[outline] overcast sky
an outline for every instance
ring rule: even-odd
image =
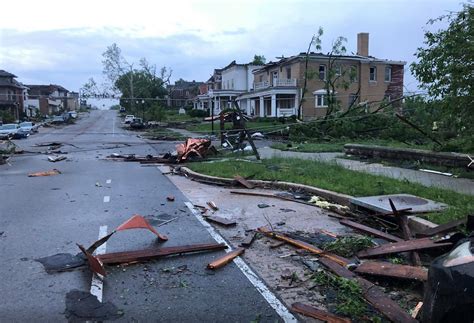
[[[159,67],[166,66],[173,70],[173,81],[180,78],[205,82],[215,68],[223,67],[233,60],[242,63],[250,62],[255,54],[262,54],[270,61],[281,55],[290,56],[305,50],[310,39],[320,26],[324,27],[323,52],[328,52],[332,40],[339,36],[344,36],[348,39],[347,48],[349,53],[356,51],[356,33],[361,32],[370,32],[369,54],[375,57],[407,61],[405,85],[409,90],[416,90],[417,82],[410,74],[408,66],[414,59],[413,54],[423,41],[423,33],[427,20],[461,8],[461,2],[456,0],[333,0],[285,1],[279,0],[253,1],[145,1],[139,0],[129,1],[83,0],[79,1],[26,0],[19,2],[9,1],[2,3],[2,17],[0,21],[0,68],[18,75],[18,80],[26,84],[59,84],[75,92],[92,76],[100,82],[102,78],[101,55],[109,44],[117,43],[128,60],[132,62],[144,57]]]

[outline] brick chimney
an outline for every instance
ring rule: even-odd
[[[366,56],[370,55],[369,54],[369,33],[358,33],[357,36],[357,55]]]

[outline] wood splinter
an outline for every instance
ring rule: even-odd
[[[208,264],[207,268],[210,269],[214,270],[222,267],[229,263],[234,259],[244,253],[245,249],[243,248],[238,248],[233,251],[228,253],[224,256]]]

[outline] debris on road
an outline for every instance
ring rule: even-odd
[[[428,276],[428,271],[422,267],[418,266],[412,266],[396,264],[393,264],[389,262],[369,261],[365,261],[354,270],[357,273],[368,274],[378,276],[382,276],[399,278],[410,279],[421,281],[426,281]]]
[[[250,247],[253,242],[255,239],[257,235],[257,232],[253,231],[252,231],[248,233],[248,234],[245,238],[240,244],[241,247],[245,247],[246,248]]]
[[[260,207],[261,209],[270,207],[271,206],[265,203],[260,203],[257,205],[259,209]]]
[[[214,211],[218,211],[219,209],[216,204],[216,203],[212,201],[208,201],[206,204]]]
[[[312,306],[307,305],[302,303],[297,302],[292,304],[291,310],[297,313],[320,320],[324,322],[331,323],[348,323],[352,322],[350,319],[337,316],[328,312],[320,310]]]
[[[28,177],[38,177],[51,176],[61,174],[61,172],[59,170],[55,169],[47,171],[32,173],[28,174]]]
[[[220,225],[228,227],[229,226],[235,226],[237,223],[235,221],[224,218],[217,216],[208,216],[204,215],[203,217],[208,221],[216,223]]]
[[[175,197],[170,195],[171,196],[167,196],[167,201],[173,202],[174,200],[175,202]]]
[[[178,163],[191,160],[201,160],[205,158],[209,153],[214,153],[216,152],[215,148],[211,144],[211,140],[207,139],[201,139],[187,138],[184,144],[180,144],[176,146],[177,154],[177,159],[176,159]]]
[[[50,274],[53,273],[71,270],[82,266],[85,264],[85,260],[82,254],[74,255],[67,253],[59,253],[54,255],[40,258],[34,259],[42,264],[46,272]]]
[[[251,183],[246,180],[246,179],[239,175],[235,175],[237,176],[234,176],[235,181],[241,185],[248,189],[253,189],[255,186]]]
[[[346,219],[342,219],[341,218],[340,223],[344,225],[370,235],[376,237],[384,239],[390,242],[399,242],[404,240],[400,238],[390,234],[377,230],[359,223]]]
[[[140,215],[135,214],[128,220],[115,229],[115,231],[120,231],[124,230],[140,228],[147,229],[156,235],[160,240],[167,241],[168,239],[167,237],[159,233]]]
[[[66,294],[66,300],[65,302],[66,306],[65,315],[69,322],[78,322],[89,321],[100,322],[108,320],[116,320],[123,316],[123,311],[119,310],[115,305],[109,302],[100,302],[97,297],[88,292],[76,290],[72,290]]]
[[[207,265],[207,268],[212,269],[214,270],[222,267],[229,263],[235,258],[239,256],[245,252],[245,248],[238,248],[228,253],[224,256],[212,262]]]
[[[53,156],[48,156],[48,161],[51,162],[56,162],[61,161],[67,159],[67,157],[65,156],[60,155],[57,155]]]
[[[102,263],[90,253],[81,245],[80,244],[76,244],[85,256],[92,272],[99,274],[105,277],[107,274],[104,268]]]
[[[465,224],[466,224],[467,220],[466,218],[462,219],[456,220],[439,225],[433,228],[430,228],[416,234],[417,236],[422,237],[428,237],[443,233],[449,232]]]

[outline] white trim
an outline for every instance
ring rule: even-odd
[[[103,295],[103,278],[100,274],[93,273],[91,284],[90,293],[95,296],[96,296],[100,303],[101,301],[102,303]],[[107,225],[102,225],[104,226],[100,226],[98,240],[99,240],[107,235]],[[106,243],[104,243],[96,249],[95,255],[105,254],[106,250]]]
[[[292,315],[279,299],[272,293],[264,283],[252,270],[240,257],[236,257],[233,261],[237,266],[269,304],[285,322],[298,322],[296,318]],[[203,218],[190,202],[185,202],[185,204],[214,239],[217,243],[224,243],[228,248],[225,252],[231,252],[231,247],[223,237],[206,221]]]

